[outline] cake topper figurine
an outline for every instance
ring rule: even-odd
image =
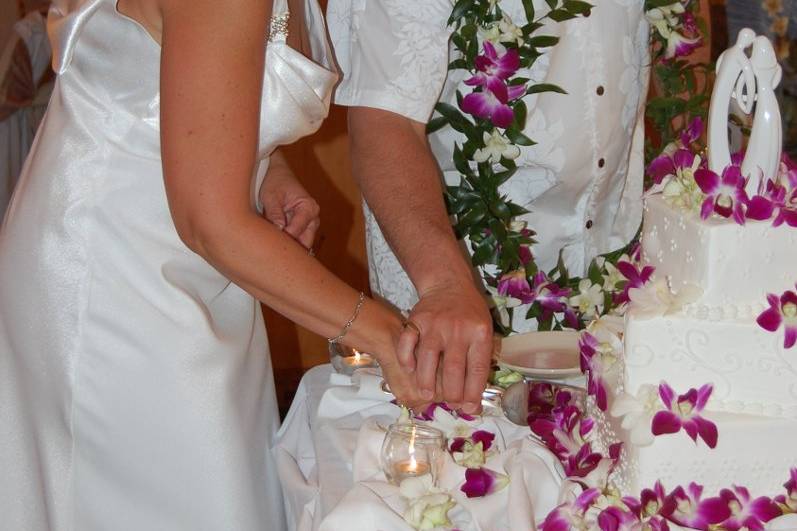
[[[782,125],[780,113],[774,90],[781,81],[782,69],[777,61],[774,48],[770,40],[763,36],[757,36],[754,42],[750,60],[756,77],[756,102],[753,126],[742,168],[743,175],[749,178],[747,189],[748,194],[752,196],[757,192],[759,183],[776,179],[780,163],[782,144]]]
[[[777,61],[772,43],[765,36],[757,36],[753,30],[745,28],[739,32],[736,43],[722,54],[717,61],[717,74],[710,105],[708,131],[708,149],[709,169],[720,175],[731,162],[728,129],[729,107],[734,103],[737,110],[749,116],[755,109],[752,130],[742,165],[742,174],[748,179],[746,189],[748,195],[755,195],[762,183],[766,183],[768,179],[775,179],[779,168],[782,140],[782,128],[780,112],[774,92],[782,77],[782,70]]]

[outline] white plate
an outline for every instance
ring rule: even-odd
[[[515,335],[503,339],[501,353],[499,357],[499,365],[531,377],[554,379],[562,379],[580,375],[579,333],[574,331],[553,331],[549,332],[532,332]]]

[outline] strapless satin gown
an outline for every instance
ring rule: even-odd
[[[142,27],[116,10],[116,0],[55,0],[48,23],[58,78],[53,96],[0,233],[0,529],[11,531],[164,531],[275,530],[285,527],[280,489],[268,448],[278,424],[273,378],[260,304],[181,243],[170,217],[162,177],[159,132],[159,46]],[[253,172],[253,192],[261,182],[272,149],[316,130],[326,115],[335,79],[322,16],[315,0],[306,0],[314,61],[291,49],[279,32],[268,46],[261,121],[260,164]],[[275,16],[286,12],[285,0],[275,1]]]

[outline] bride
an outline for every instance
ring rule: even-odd
[[[259,530],[284,528],[279,483],[268,449],[277,424],[274,388],[259,300],[323,336],[375,354],[400,402],[419,404],[413,375],[398,367],[398,351],[413,351],[416,336],[393,311],[353,290],[321,266],[309,251],[318,222],[316,206],[287,169],[277,147],[315,131],[327,112],[330,92],[336,80],[319,7],[314,0],[231,0],[56,0],[48,22],[58,80],[50,106],[32,150],[0,234],[0,506],[4,528],[29,531],[172,530]]]

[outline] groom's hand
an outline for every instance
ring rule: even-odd
[[[399,361],[406,370],[415,372],[424,400],[444,400],[454,407],[460,407],[466,413],[472,414],[480,411],[481,398],[489,376],[493,346],[493,331],[491,318],[484,299],[471,280],[450,284],[436,285],[420,293],[420,300],[410,313],[409,319],[418,329],[420,337],[414,353],[404,348],[399,348]],[[438,373],[442,381],[442,398],[438,386]]]

